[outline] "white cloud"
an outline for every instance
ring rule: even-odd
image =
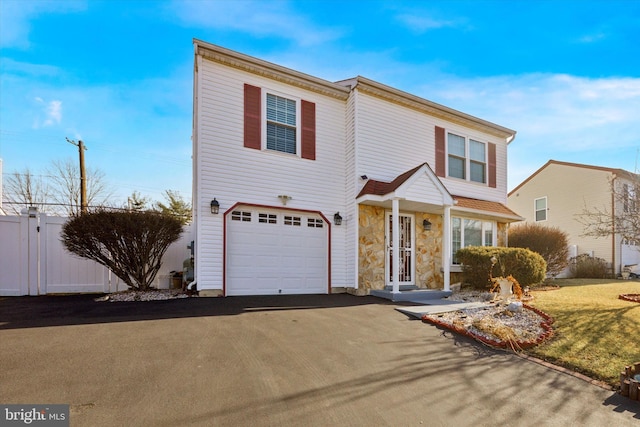
[[[341,28],[322,28],[316,25],[308,18],[290,7],[288,2],[278,1],[248,1],[244,0],[230,1],[176,0],[171,4],[169,8],[173,16],[177,16],[184,25],[218,29],[241,31],[259,37],[276,37],[293,41],[302,46],[310,46],[317,45],[340,38],[343,32]]]
[[[458,27],[464,24],[464,21],[459,19],[453,20],[441,20],[433,18],[429,16],[422,16],[418,13],[404,13],[396,16],[396,19],[402,23],[415,33],[421,34],[430,30],[438,29],[448,27]]]
[[[32,127],[35,129],[56,125],[61,123],[62,119],[62,101],[58,100],[54,100],[47,102],[41,97],[38,96],[33,99],[37,104],[41,105],[41,109],[42,113],[37,115],[34,119]]]
[[[55,100],[48,103],[46,110],[47,117],[44,123],[45,126],[49,126],[55,124],[59,124],[62,119],[62,102],[58,100]]]

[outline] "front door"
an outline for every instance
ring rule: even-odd
[[[415,268],[414,263],[415,257],[414,250],[415,246],[414,219],[413,215],[399,214],[399,285],[411,285],[415,284],[414,275]],[[386,246],[387,250],[386,259],[386,281],[388,286],[392,286],[393,245],[392,224],[393,219],[391,213],[387,213],[386,228]]]

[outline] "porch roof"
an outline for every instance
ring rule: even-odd
[[[509,222],[521,221],[525,219],[513,211],[503,204],[498,202],[476,199],[459,196],[453,196],[455,203],[455,211],[484,214],[490,213],[494,216],[498,216],[503,218]]]
[[[482,216],[500,218],[507,222],[520,221],[524,219],[500,202],[477,199],[461,196],[452,196],[427,163],[423,163],[410,170],[403,173],[390,182],[374,180],[368,180],[356,198],[357,203],[383,205],[395,198],[406,200],[407,208],[418,210],[421,205],[423,209],[430,211],[436,207],[440,208],[446,205],[450,205],[453,211]]]

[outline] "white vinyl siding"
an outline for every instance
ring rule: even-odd
[[[472,181],[446,177],[439,178],[450,193],[461,196],[506,203],[507,175],[507,145],[504,140],[491,135],[437,118],[418,111],[385,101],[356,90],[353,97],[357,105],[358,114],[354,121],[356,177],[366,174],[369,178],[384,181],[391,181],[401,174],[426,161],[435,172],[435,126],[443,127],[450,133],[462,135],[475,141],[481,141],[488,153],[488,141],[496,145],[496,189]],[[485,163],[485,180],[488,175],[488,167]],[[363,183],[359,182],[360,188]]]
[[[198,104],[195,134],[198,138],[194,175],[196,179],[198,201],[193,203],[197,212],[198,235],[205,237],[198,239],[196,271],[199,289],[223,289],[223,214],[234,205],[241,202],[267,206],[283,206],[278,195],[290,195],[287,207],[321,212],[328,217],[345,209],[344,185],[345,181],[345,102],[340,100],[229,67],[204,59],[198,68]],[[312,162],[271,150],[247,150],[244,146],[243,133],[244,113],[243,96],[244,84],[261,87],[264,91],[298,101],[304,99],[316,104],[316,160]],[[345,280],[345,224],[331,228],[332,269],[331,274],[332,285],[337,287],[352,286],[352,280]],[[215,196],[220,203],[220,212],[217,216],[210,213],[209,204]]]

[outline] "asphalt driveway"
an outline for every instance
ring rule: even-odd
[[[151,302],[121,303],[93,302],[93,295],[0,298],[0,403],[45,404],[62,403],[71,404],[71,426],[224,426],[412,426],[637,426],[640,422],[640,405],[579,379],[504,352],[495,351],[398,313],[394,304],[376,298],[343,295],[205,298]]]

